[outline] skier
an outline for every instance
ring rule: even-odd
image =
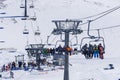
[[[95,44],[93,47],[94,53],[93,51],[94,58],[98,58],[99,57],[99,53],[98,46]]]
[[[103,45],[102,47],[101,42],[98,46],[100,58],[103,59],[104,59],[103,53],[104,54],[105,53],[104,50]]]
[[[81,51],[83,55],[84,55],[87,60],[88,58],[88,44],[86,44],[82,47]]]
[[[67,45],[68,46],[64,49],[69,52],[70,56],[73,55],[71,53],[72,49],[73,48],[71,48]]]
[[[59,45],[57,49],[56,47],[56,51],[58,51],[58,54],[63,54],[63,49],[61,45]]]
[[[88,50],[88,54],[89,58],[93,58],[93,45],[91,44],[89,44]]]

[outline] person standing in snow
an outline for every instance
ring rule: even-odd
[[[11,70],[10,73],[10,78],[14,78],[14,74]]]

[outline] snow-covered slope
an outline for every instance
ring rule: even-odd
[[[119,58],[107,58],[102,60],[97,58],[91,59],[86,59],[82,57],[82,55],[78,54],[80,55],[74,55],[70,56],[70,64],[72,64],[72,66],[69,66],[69,76],[70,80],[119,80],[120,78],[119,79],[120,74],[119,70],[120,70]],[[9,71],[5,72],[2,72],[2,80],[22,80],[20,79],[29,80],[57,80],[55,79],[59,80],[63,80],[63,77],[64,73],[63,69],[57,69],[56,67],[56,70],[51,71],[47,70],[49,71],[40,71],[34,70],[30,71],[18,70],[13,70],[14,74],[14,79],[10,79],[9,76]],[[109,64],[113,64],[114,69],[109,69]],[[104,69],[108,69],[109,70],[104,70]]]

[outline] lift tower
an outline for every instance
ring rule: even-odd
[[[79,20],[73,20],[69,19],[71,20],[65,19],[67,20],[54,20],[51,22],[55,23],[55,24],[57,28],[52,31],[54,32],[51,32],[55,35],[58,35],[64,33],[65,35],[65,46],[64,44],[65,47],[69,46],[69,35],[71,32],[74,36],[74,34],[79,34],[83,32],[82,30],[78,29],[79,23],[83,21]],[[64,80],[69,80],[69,56],[68,51],[65,51],[65,58],[64,71]]]

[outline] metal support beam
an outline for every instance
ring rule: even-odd
[[[25,11],[24,16],[27,17],[27,0],[25,0]]]
[[[79,25],[80,22],[83,22],[80,20],[73,20],[69,19],[71,20],[65,19],[67,20],[55,20],[51,21],[54,22],[57,28],[58,29],[54,29],[52,33],[52,34],[57,35],[61,35],[59,34],[65,33],[65,48],[69,46],[69,34],[72,33],[74,34],[72,35],[76,34],[74,35],[82,33],[82,30],[78,29],[77,29]],[[64,71],[64,80],[69,80],[69,55],[67,50],[65,50],[65,58]]]
[[[65,50],[65,59],[64,72],[64,80],[69,80],[69,56],[68,51]],[[69,32],[67,31],[65,31],[65,48],[69,46]]]
[[[36,61],[38,66],[38,70],[40,70],[40,54],[38,48],[36,51]]]

